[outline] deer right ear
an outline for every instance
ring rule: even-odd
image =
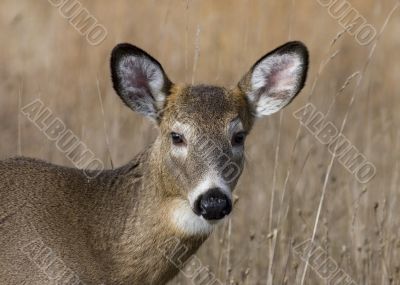
[[[160,118],[159,115],[163,108],[168,94],[172,84],[166,75],[161,65],[158,61],[141,49],[130,44],[124,43],[116,46],[113,50],[111,56],[111,70],[113,85],[116,92],[125,104],[133,110],[143,114],[158,122]]]

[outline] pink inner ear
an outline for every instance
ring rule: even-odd
[[[303,62],[301,56],[295,53],[287,53],[285,54],[273,54],[268,56],[259,62],[257,64],[254,68],[251,77],[251,91],[248,95],[250,100],[253,104],[255,116],[259,116],[272,114],[278,111],[288,104],[291,100],[298,92],[300,88],[302,75],[304,73],[303,66]]]
[[[121,81],[122,85],[126,88],[134,88],[143,89],[150,93],[149,86],[149,79],[147,75],[148,71],[144,69],[142,61],[140,58],[126,58],[121,64]]]
[[[291,60],[287,60],[286,62],[282,63],[283,64],[272,68],[270,75],[269,77],[267,74],[267,84],[271,86],[288,86],[295,84],[296,78],[296,76],[294,72],[296,66],[295,62]]]
[[[299,57],[294,54],[287,54],[283,55],[277,55],[267,58],[258,64],[255,68],[253,72],[252,80],[253,88],[264,88],[266,92],[272,95],[278,93],[285,91],[294,91],[297,86],[301,63]]]

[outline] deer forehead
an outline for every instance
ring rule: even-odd
[[[184,130],[190,129],[193,130],[193,128],[202,129],[206,132],[211,133],[215,132],[220,133],[222,129],[226,129],[230,132],[240,129],[247,130],[251,124],[251,116],[249,108],[245,99],[239,91],[231,91],[222,87],[202,85],[193,86],[175,87],[168,96],[167,105],[164,115],[164,121],[171,127],[177,127]]]

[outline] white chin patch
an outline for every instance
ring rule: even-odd
[[[180,232],[186,235],[208,235],[212,232],[214,225],[218,221],[212,222],[206,220],[201,216],[196,215],[191,208],[188,201],[181,200],[175,202],[172,208],[171,215],[170,219],[175,228]]]

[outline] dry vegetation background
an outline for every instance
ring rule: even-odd
[[[99,46],[91,46],[47,1],[1,0],[0,5],[0,135],[0,159],[21,154],[65,165],[72,165],[43,134],[18,111],[21,106],[39,97],[110,167],[124,164],[155,138],[157,131],[149,122],[124,106],[112,89],[109,71],[109,53],[118,42],[131,42],[145,49],[162,63],[170,78],[176,82],[199,82],[233,86],[255,61],[266,52],[290,39],[302,40],[310,49],[311,63],[307,85],[301,94],[284,112],[259,120],[247,142],[247,165],[236,191],[239,201],[230,220],[220,225],[198,253],[199,258],[223,281],[229,284],[300,284],[305,263],[293,253],[292,245],[311,238],[324,180],[331,156],[327,149],[302,127],[297,141],[296,137],[300,124],[291,114],[309,100],[325,113],[333,99],[352,73],[362,70],[373,45],[361,46],[347,33],[337,37],[343,29],[316,0],[188,1],[181,0],[155,1],[80,1],[107,28],[108,36]],[[338,96],[328,117],[340,127],[353,94],[355,98],[343,133],[377,166],[377,175],[370,183],[362,185],[338,163],[334,163],[323,202],[316,239],[345,272],[359,284],[400,284],[400,203],[399,186],[400,68],[400,8],[394,12],[378,42],[360,86],[354,92],[356,80],[351,80]],[[379,32],[396,2],[392,0],[350,0],[352,4]],[[329,284],[309,268],[304,284]],[[170,284],[189,284],[193,282],[180,275]],[[325,67],[318,75],[321,63],[328,61]],[[99,98],[99,93],[104,107],[103,115]],[[199,52],[195,67],[196,45]]]

